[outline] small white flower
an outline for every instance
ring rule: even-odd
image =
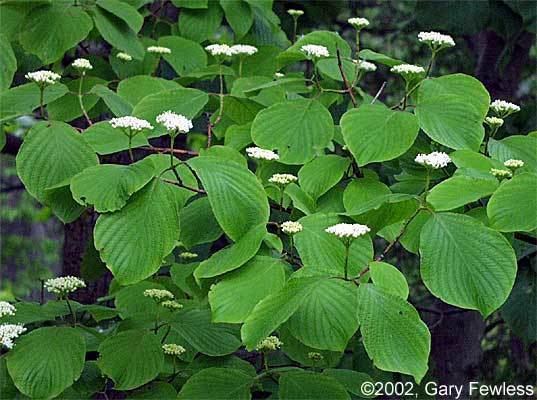
[[[213,56],[218,56],[222,55],[227,56],[232,56],[233,54],[230,46],[229,46],[225,44],[213,44],[205,47],[205,50],[208,52]]]
[[[132,56],[127,53],[123,52],[120,52],[116,54],[116,56],[117,58],[123,61],[132,61]]]
[[[93,67],[90,62],[89,60],[83,58],[79,58],[75,60],[74,60],[72,64],[73,67],[80,70],[89,70],[93,69]]]
[[[193,259],[198,257],[198,255],[197,253],[187,252],[183,252],[179,254],[179,258],[180,257],[184,259]]]
[[[524,162],[522,160],[514,159],[510,159],[504,162],[504,166],[512,170],[520,168],[524,166]]]
[[[292,235],[293,234],[301,232],[303,230],[303,226],[300,222],[292,221],[286,221],[281,224],[281,229],[284,233]]]
[[[500,127],[504,124],[504,120],[502,118],[494,117],[486,117],[485,119],[485,123],[490,126],[493,127]]]
[[[430,31],[432,32],[420,32],[418,35],[418,42],[424,43],[428,45],[432,48],[436,50],[444,48],[451,47],[455,46],[455,43],[452,37],[448,35],[442,34],[438,32]]]
[[[71,293],[81,288],[85,288],[86,286],[85,282],[77,277],[71,276],[63,276],[65,277],[52,278],[45,281],[44,286],[48,292],[61,296]]]
[[[422,74],[426,72],[425,71],[423,67],[415,65],[409,64],[401,64],[399,65],[393,66],[390,70],[391,72],[399,74],[403,76],[416,75]]]
[[[294,182],[295,182],[299,179],[297,177],[291,174],[274,174],[267,180],[271,183],[274,183],[280,185],[285,185]]]
[[[505,117],[513,113],[520,111],[520,107],[517,105],[513,103],[502,100],[496,100],[491,103],[490,108],[490,109],[501,117]]]
[[[278,337],[274,336],[268,336],[268,337],[264,339],[259,343],[258,344],[255,349],[258,351],[264,351],[262,352],[270,351],[274,351],[280,348],[283,344],[284,343],[280,341]]]
[[[1,345],[9,349],[12,349],[14,345],[14,340],[27,330],[22,324],[2,324],[0,327],[0,345]]]
[[[4,301],[0,301],[0,317],[8,316],[12,316],[15,315],[16,310],[15,306],[14,306],[8,302]]]
[[[174,295],[170,291],[163,289],[158,289],[154,288],[156,289],[148,289],[144,290],[143,295],[159,302],[167,299],[172,300],[174,299]]]
[[[278,72],[277,71],[274,75],[274,77],[277,79],[282,78],[286,75],[285,74]]]
[[[39,70],[41,71],[30,72],[25,75],[25,78],[31,81],[41,85],[48,84],[54,84],[61,79],[61,75],[58,74],[51,71],[45,70]]]
[[[340,238],[344,239],[353,238],[357,238],[366,234],[371,231],[370,230],[369,226],[358,224],[340,223],[335,225],[334,225],[325,229],[325,232],[332,234]]]
[[[444,152],[433,152],[429,154],[418,154],[415,158],[415,162],[424,166],[428,166],[437,169],[445,167],[451,162],[449,155]]]
[[[160,305],[171,310],[176,310],[184,308],[182,307],[184,306],[180,303],[174,300],[165,300],[167,301],[163,301]]]
[[[312,360],[313,361],[321,361],[325,358],[324,357],[321,353],[317,352],[308,352],[308,358]]]
[[[301,51],[305,53],[310,57],[314,57],[318,58],[325,57],[329,57],[329,53],[328,49],[324,46],[320,45],[309,44],[301,47]]]
[[[186,352],[186,350],[183,346],[176,344],[166,344],[162,345],[163,352],[168,355],[176,356],[180,356]]]
[[[490,173],[494,176],[501,180],[503,179],[512,177],[512,172],[508,170],[501,169],[491,168]]]
[[[258,49],[254,46],[239,44],[231,46],[230,50],[231,54],[236,55],[248,55],[250,56],[256,53],[257,53]]]
[[[377,67],[376,65],[370,62],[362,60],[353,60],[353,61],[357,66],[358,69],[367,72],[372,72],[376,71]]]
[[[171,49],[166,47],[160,46],[149,46],[146,50],[150,53],[162,55],[165,54],[171,54]]]
[[[191,120],[182,115],[175,113],[171,111],[167,111],[160,114],[156,117],[156,122],[163,125],[168,131],[173,131],[181,133],[187,133],[192,129],[193,125]]]
[[[365,18],[360,18],[356,17],[358,18],[350,18],[348,19],[348,23],[354,27],[355,29],[360,30],[368,26],[369,26],[370,22]]]
[[[252,158],[257,159],[270,160],[268,161],[275,160],[279,160],[279,155],[274,152],[270,150],[262,149],[258,147],[250,147],[246,149],[246,151],[247,155]]]
[[[129,129],[133,131],[140,131],[144,129],[152,130],[153,126],[146,120],[131,116],[123,116],[125,117],[112,118],[109,122],[112,127],[115,128]]]
[[[301,10],[294,9],[290,9],[286,11],[288,14],[294,17],[298,17],[303,15],[305,11]]]

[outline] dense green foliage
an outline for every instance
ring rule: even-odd
[[[513,118],[490,103],[494,100],[479,79],[455,71],[439,77],[436,68],[450,48],[431,45],[424,60],[401,60],[359,46],[360,26],[352,44],[335,32],[317,30],[296,39],[287,37],[269,0],[176,0],[164,2],[174,18],[154,18],[154,5],[142,0],[62,0],[49,2],[0,2],[0,123],[7,128],[15,118],[33,113],[39,121],[27,131],[16,158],[16,171],[26,190],[65,224],[96,214],[91,241],[84,262],[94,268],[79,275],[88,282],[97,280],[108,269],[114,277],[107,294],[94,304],[82,304],[73,298],[82,283],[62,289],[49,282],[44,287],[58,298],[44,302],[16,301],[14,313],[0,313],[0,324],[24,324],[25,329],[10,347],[1,335],[0,392],[3,398],[88,398],[107,391],[127,392],[128,398],[241,399],[272,397],[282,399],[347,399],[367,396],[360,383],[391,380],[395,372],[420,385],[430,367],[431,333],[409,297],[410,286],[397,261],[387,257],[398,246],[420,258],[419,273],[428,292],[452,306],[477,311],[485,318],[501,308],[505,321],[527,342],[535,341],[534,291],[526,272],[518,273],[515,234],[534,235],[537,227],[537,133],[522,132],[501,139],[491,117]],[[367,93],[361,83],[373,72],[365,60],[394,73],[405,91],[395,92],[378,82],[377,92]],[[14,75],[47,68],[61,75],[54,83],[14,81]],[[256,52],[220,55],[205,47],[214,43],[256,45]],[[167,128],[159,116],[169,110],[194,122],[182,132]],[[353,236],[325,230],[340,223],[367,225],[367,230]],[[129,116],[148,121],[152,128],[120,127],[108,120]],[[308,51],[308,45],[322,46],[329,54],[321,57]],[[407,62],[424,64],[420,70],[397,70]],[[511,1],[514,12],[527,16],[521,2]],[[458,24],[442,20],[437,29],[457,29]],[[92,68],[77,67],[74,59],[87,58]],[[296,233],[286,228],[285,221],[299,221]],[[253,146],[273,151],[259,158]],[[294,24],[294,34],[301,18],[286,15]],[[433,11],[420,5],[420,18]],[[368,360],[352,358],[365,350]],[[175,354],[166,343],[182,346]]]

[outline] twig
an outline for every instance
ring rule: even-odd
[[[355,108],[357,104],[351,87],[344,72],[340,52],[338,47],[336,51],[337,57],[338,67],[343,81],[347,92],[351,98],[351,102]]]
[[[371,102],[371,104],[374,104],[381,94],[386,86],[387,82],[385,81],[384,81]]]
[[[176,181],[164,178],[161,178],[162,180],[163,181],[186,189],[200,194],[206,194],[206,191],[202,189],[199,189],[188,186]]]
[[[170,148],[166,148],[150,146],[145,146],[140,148],[143,150],[150,151],[160,153],[170,153]],[[179,149],[175,149],[174,147],[173,152],[175,154],[182,154],[187,155],[196,156],[199,154],[198,153],[194,151]]]

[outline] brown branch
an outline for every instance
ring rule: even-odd
[[[150,146],[144,146],[146,147],[141,147],[142,150],[150,151],[160,153],[170,153],[171,149],[170,148],[166,148]],[[197,156],[198,152],[188,150],[178,149],[173,149],[173,153],[176,154],[180,154],[193,156]]]
[[[160,178],[162,179],[162,181],[172,184],[199,194],[206,194],[206,191],[202,189],[199,189],[188,186],[176,181],[164,178]]]
[[[338,67],[342,78],[344,83],[346,92],[348,93],[350,97],[354,107],[356,107],[357,103],[355,98],[351,87],[343,69],[342,61],[340,52],[338,47],[336,51],[337,57]]]

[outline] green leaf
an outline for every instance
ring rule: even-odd
[[[15,73],[17,69],[17,60],[14,53],[11,45],[9,41],[5,35],[0,34],[0,65],[2,65],[2,68],[0,68],[0,92],[6,90],[10,87]]]
[[[7,367],[10,375],[17,389],[25,395],[34,398],[52,398],[57,396],[76,381],[80,376],[84,367],[86,344],[82,335],[75,328],[61,327],[43,327],[35,330],[19,338],[15,346],[7,355]]]
[[[238,151],[240,151],[247,147],[252,141],[250,133],[251,127],[251,123],[240,125],[232,125],[226,130],[225,137],[224,145],[235,149]]]
[[[208,197],[202,197],[191,202],[181,210],[180,217],[180,239],[183,245],[187,248],[191,248],[199,244],[209,243],[214,241],[220,237],[223,232],[218,223],[213,213]]]
[[[449,155],[455,165],[460,169],[473,170],[477,170],[489,174],[491,168],[505,168],[502,163],[488,157],[480,153],[476,152],[470,150],[462,149],[450,153]]]
[[[153,381],[140,389],[130,393],[128,398],[129,400],[140,399],[146,399],[163,400],[174,399],[177,397],[177,393],[174,387],[170,384],[166,382],[158,381]]]
[[[133,7],[129,4],[125,2],[117,0],[97,0],[96,4],[100,7],[122,20],[136,33],[141,30],[144,20],[144,19],[140,13]]]
[[[211,323],[211,313],[209,309],[197,309],[193,308],[189,309],[184,309],[175,313],[173,318],[169,320],[173,332],[177,334],[187,343],[201,353],[211,356],[220,356],[230,354],[237,350],[241,344],[240,340],[233,334],[235,330],[226,324]]]
[[[463,308],[479,310],[485,318],[503,304],[507,298],[513,286],[517,269],[515,253],[508,241],[498,232],[487,227],[472,217],[450,213],[441,213],[433,216],[422,229],[420,239],[421,275],[424,283],[433,294],[447,303]]]
[[[473,77],[462,74],[453,74],[437,78],[427,79],[421,83],[418,93],[418,98],[415,112],[419,120],[420,126],[430,138],[441,144],[454,149],[468,149],[477,151],[484,137],[483,121],[488,111],[490,103],[490,97],[483,84]]]
[[[333,155],[322,155],[305,164],[300,170],[298,174],[300,187],[315,199],[317,199],[324,194],[339,182],[350,164],[349,159]]]
[[[144,159],[132,165],[118,165],[110,164],[98,165],[86,169],[71,179],[71,191],[75,200],[80,204],[84,206],[93,205],[95,210],[100,213],[120,210],[124,206],[131,195],[139,190],[149,182],[154,177],[154,165],[150,159]]]
[[[114,115],[118,117],[131,115],[133,107],[129,102],[124,99],[104,85],[97,84],[89,92],[98,96],[104,101],[106,105]]]
[[[426,29],[434,29],[460,35],[465,34],[473,34],[478,32],[486,27],[489,20],[489,2],[469,2],[462,0],[439,0],[432,2],[420,0],[416,4],[415,17],[421,28]]]
[[[269,214],[269,204],[264,189],[255,176],[247,169],[232,161],[224,160],[214,157],[207,156],[194,158],[188,161],[200,179],[206,191],[215,216],[223,230],[232,240],[236,241],[242,237],[254,227],[268,222]]]
[[[492,194],[498,187],[498,180],[486,171],[486,175],[478,176],[468,176],[460,174],[452,177],[435,186],[430,192],[427,197],[427,201],[433,206],[436,211],[442,211],[451,210],[479,200]]]
[[[147,120],[156,128],[149,133],[149,138],[161,136],[167,132],[162,125],[156,123],[156,117],[164,111],[169,110],[182,115],[192,120],[201,111],[208,101],[208,95],[204,92],[196,89],[184,88],[179,89],[168,90],[149,95],[143,98],[140,102],[136,104],[133,110],[133,115]],[[163,111],[163,105],[167,108]]]
[[[25,28],[21,30],[19,40],[25,50],[38,56],[44,64],[49,64],[58,60],[70,49],[86,38],[93,27],[92,20],[82,8],[59,2],[34,8],[27,16],[23,24]],[[54,21],[53,25],[50,21]]]
[[[83,132],[83,137],[95,152],[101,155],[104,155],[118,152],[129,148],[129,140],[127,135],[120,129],[113,128],[108,121],[103,121],[92,125]],[[134,148],[144,146],[150,146],[146,136],[142,133],[135,136],[132,140],[131,147]]]
[[[144,291],[148,289],[165,289],[161,284],[149,281],[143,281],[132,285],[121,288],[116,292],[115,297],[114,304],[123,319],[130,318],[136,318],[137,316],[148,315],[156,315],[159,310],[162,311],[162,307],[158,305],[154,300],[148,297],[144,296]]]
[[[321,274],[331,276],[343,276],[345,260],[345,246],[341,241],[333,235],[326,233],[325,229],[342,221],[337,215],[323,214],[317,213],[304,217],[299,220],[303,227],[303,231],[294,235],[295,246],[299,254],[304,265],[303,273]],[[349,255],[348,270],[349,276],[355,276],[368,265],[373,256],[373,248],[371,238],[367,235],[353,240],[349,250]]]
[[[98,364],[102,372],[114,381],[114,389],[119,390],[128,390],[133,389],[153,380],[158,375],[162,368],[164,363],[164,356],[159,338],[153,332],[145,330],[128,330],[109,337],[101,343],[98,350],[100,354]]]
[[[171,54],[164,54],[163,57],[173,68],[178,75],[182,76],[191,72],[197,71],[207,66],[207,53],[198,43],[187,39],[176,36],[166,36],[164,37],[160,37],[158,42],[160,46],[168,47],[171,51]],[[188,53],[188,57],[184,56]]]
[[[307,346],[291,335],[285,325],[279,328],[279,336],[281,341],[283,342],[282,349],[285,355],[304,366],[320,368],[335,367],[340,361],[342,357],[342,353],[312,348]],[[323,360],[314,360],[309,357],[308,356],[310,352],[317,352],[323,356]]]
[[[29,193],[40,202],[49,206],[55,211],[55,203],[58,207],[58,214],[60,218],[68,215],[61,212],[66,206],[60,202],[55,201],[54,192],[47,192],[47,189],[60,185],[65,186],[72,177],[86,168],[96,165],[98,161],[97,157],[91,148],[77,131],[67,124],[53,121],[55,122],[40,122],[33,126],[28,132],[16,158],[17,173]],[[69,194],[67,201],[67,208],[76,204]],[[66,223],[71,218],[65,218]]]
[[[358,289],[358,317],[364,345],[367,352],[376,367],[382,370],[402,373],[412,375],[419,384],[428,369],[428,359],[431,343],[431,337],[427,326],[423,323],[414,307],[402,298],[372,284],[361,284]]]
[[[531,136],[514,135],[500,140],[489,139],[488,145],[488,149],[490,156],[503,162],[509,159],[521,159],[525,164],[522,170],[537,172],[537,137]]]
[[[164,91],[178,89],[182,87],[174,81],[161,78],[143,75],[138,76],[134,76],[120,81],[117,88],[117,94],[134,106],[140,102],[144,97]]]
[[[374,380],[368,375],[364,373],[352,370],[346,369],[325,369],[322,374],[333,378],[343,385],[347,391],[354,395],[364,398],[368,398],[375,397],[368,394],[363,393],[362,386],[365,382],[369,382],[374,383]]]
[[[124,21],[100,6],[98,5],[93,9],[94,13],[94,22],[97,29],[105,41],[109,43],[116,48],[131,55],[134,59],[141,60],[144,56],[144,48],[136,34]]]
[[[254,256],[258,251],[267,233],[265,225],[262,224],[254,227],[233,244],[215,253],[208,259],[202,262],[195,271],[194,274],[197,280],[214,277],[236,269],[240,267]]]
[[[288,64],[294,62],[307,59],[305,53],[300,50],[302,46],[309,44],[322,45],[328,48],[330,56],[335,56],[337,52],[337,49],[339,49],[343,58],[349,58],[351,52],[349,44],[336,32],[326,31],[314,31],[300,38],[291,46],[277,57],[280,67]]]
[[[227,275],[215,285],[211,287],[209,294],[209,301],[212,311],[213,322],[240,323],[244,321],[256,304],[264,298],[280,290],[284,285],[286,278],[285,274],[286,266],[280,259],[269,257],[257,256],[241,268]]]
[[[326,375],[313,372],[303,371],[295,371],[282,374],[279,381],[279,399],[284,400],[301,400],[305,399],[312,400],[351,400],[344,386],[340,384],[337,380],[332,377]]]
[[[100,215],[96,223],[94,233],[95,248],[99,251],[101,258],[121,284],[132,284],[146,278],[156,272],[161,265],[163,260],[173,249],[179,236],[179,212],[191,192],[186,193],[185,189],[181,189],[162,182],[159,178],[154,178],[141,190],[131,197],[127,205],[117,212]]]
[[[343,200],[345,208],[348,214],[353,215],[359,215],[371,210],[380,208],[391,194],[390,189],[376,178],[370,177],[361,178],[352,180],[345,190]]]
[[[251,398],[250,389],[254,382],[253,377],[245,373],[241,370],[229,368],[208,368],[200,371],[193,375],[182,387],[178,395],[177,399],[188,400],[204,400],[208,399],[235,400],[247,400]]]
[[[35,83],[28,83],[23,85],[17,86],[0,93],[0,121],[4,121],[25,114],[29,114],[40,105],[40,91],[38,87]],[[43,103],[47,104],[65,95],[68,91],[67,86],[57,83],[56,84],[45,87]]]
[[[487,213],[491,227],[503,232],[530,231],[537,229],[537,175],[532,173],[523,173],[515,175],[512,179],[503,182],[498,189],[494,192],[487,205]]]
[[[225,14],[225,18],[235,33],[236,40],[242,38],[250,29],[254,21],[253,14],[250,5],[246,2],[242,0],[232,1],[220,0],[220,5],[223,9]]]
[[[408,284],[402,272],[392,265],[382,262],[371,262],[369,266],[369,270],[371,278],[375,286],[395,295],[400,297],[405,300],[408,298],[409,292]]]
[[[315,212],[316,207],[314,199],[297,185],[294,183],[290,183],[285,189],[284,193],[289,196],[293,203],[293,206],[307,215],[312,214]]]
[[[360,166],[373,162],[391,160],[405,153],[413,144],[417,136],[419,129],[417,118],[412,114],[399,111],[393,111],[382,105],[363,105],[356,109],[352,109],[343,115],[341,122],[342,134],[349,149]]]
[[[357,307],[356,286],[352,283],[337,279],[326,278],[318,281],[312,286],[307,295],[285,325],[293,336],[308,346],[323,350],[344,351],[348,342],[358,328],[358,322],[355,311]]]
[[[214,3],[211,6],[205,9],[192,9],[186,8],[181,11],[178,25],[181,36],[198,42],[202,42],[212,37],[221,24],[223,16],[223,12],[221,8],[218,4]]]
[[[391,67],[404,63],[404,61],[399,60],[371,50],[369,49],[360,50],[359,57],[360,59],[378,63]]]
[[[332,118],[328,110],[321,104],[315,100],[297,99],[276,104],[258,113],[252,125],[251,133],[254,143],[262,148],[279,150],[280,162],[287,164],[302,164],[312,159],[325,148],[328,147],[333,136],[334,127]]]

